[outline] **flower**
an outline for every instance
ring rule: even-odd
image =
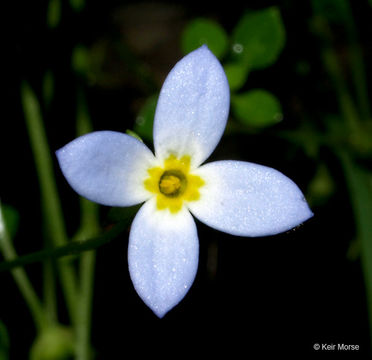
[[[313,215],[297,185],[277,170],[248,162],[236,161],[217,161],[201,165],[214,150],[222,135],[227,122],[229,107],[229,86],[222,66],[205,45],[185,56],[177,63],[166,79],[161,90],[156,110],[154,124],[154,143],[155,155],[142,142],[131,136],[114,131],[98,131],[79,137],[56,152],[64,176],[75,191],[90,200],[104,205],[124,207],[144,203],[134,218],[129,235],[128,258],[130,276],[138,294],[157,316],[162,317],[183,299],[193,282],[197,271],[199,246],[197,231],[193,216],[211,227],[230,234],[247,237],[272,235],[291,229],[308,219]]]

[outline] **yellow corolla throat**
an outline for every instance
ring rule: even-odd
[[[170,155],[164,162],[164,167],[153,167],[147,170],[149,175],[150,176],[144,180],[144,185],[147,190],[157,195],[156,200],[157,209],[162,210],[168,209],[172,213],[177,213],[182,207],[184,201],[194,201],[199,200],[200,197],[199,188],[205,184],[202,178],[196,175],[190,174],[190,156],[184,156],[179,159],[174,155]]]

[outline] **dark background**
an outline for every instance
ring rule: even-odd
[[[75,137],[75,91],[77,84],[84,84],[94,129],[123,131],[132,128],[139,109],[147,97],[159,90],[165,76],[182,54],[180,48],[180,38],[183,27],[193,18],[203,16],[214,19],[230,32],[245,10],[279,5],[286,29],[287,42],[278,62],[269,68],[251,73],[245,88],[261,87],[272,91],[282,103],[284,115],[282,123],[259,133],[225,136],[210,159],[240,159],[274,167],[293,179],[305,193],[317,168],[317,161],[308,157],[301,148],[275,135],[279,131],[291,129],[307,121],[319,123],[324,113],[337,110],[337,103],[320,58],[320,43],[310,30],[311,6],[303,1],[250,1],[239,5],[232,2],[161,2],[89,1],[81,14],[75,14],[64,4],[61,25],[55,30],[47,29],[45,22],[47,2],[20,2],[2,15],[10,20],[3,57],[9,62],[4,70],[6,99],[1,125],[2,182],[1,191],[2,202],[14,206],[20,213],[20,225],[14,243],[19,254],[27,254],[43,247],[39,187],[19,97],[20,81],[26,79],[40,97],[45,69],[51,68],[55,74],[55,94],[52,107],[45,111],[45,123],[50,147],[54,151]],[[138,297],[132,286],[127,269],[127,232],[98,249],[93,314],[92,342],[98,359],[140,358],[142,353],[163,355],[170,353],[175,359],[183,354],[211,356],[227,351],[225,358],[234,359],[268,355],[277,357],[296,353],[299,358],[321,356],[313,348],[314,343],[357,344],[361,350],[346,355],[368,359],[370,351],[366,297],[359,257],[352,260],[348,254],[355,231],[352,211],[342,170],[334,155],[325,147],[320,150],[319,159],[326,163],[332,174],[335,188],[332,196],[324,204],[310,204],[315,215],[312,219],[293,231],[275,236],[262,238],[239,238],[218,232],[198,223],[200,246],[199,270],[193,286],[183,301],[162,319],[158,319]],[[26,359],[35,334],[30,315],[9,273],[1,273],[0,318],[8,328],[11,344],[11,359]],[[90,82],[78,78],[71,70],[71,51],[78,42],[103,54],[99,74]],[[352,4],[369,76],[372,50],[370,26],[371,10],[367,2],[359,1]],[[77,195],[68,187],[55,163],[56,175],[66,215],[66,223],[71,236],[77,225],[79,212]],[[41,265],[36,264],[25,267],[37,289],[41,289]],[[130,64],[133,59],[145,69],[148,79],[138,77]],[[346,46],[341,29],[338,44],[342,50]],[[101,207],[102,224],[106,221],[108,209]],[[125,48],[129,55],[120,55],[120,45]],[[67,316],[61,311],[62,322]]]

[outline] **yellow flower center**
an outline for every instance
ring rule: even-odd
[[[164,162],[164,167],[155,167],[148,169],[149,176],[144,182],[145,188],[156,195],[157,208],[160,210],[168,209],[172,213],[177,213],[182,207],[184,201],[197,201],[200,197],[199,188],[204,185],[204,181],[198,176],[190,173],[190,156],[184,156],[179,159],[175,155],[170,155]]]
[[[183,194],[187,186],[187,182],[186,178],[182,172],[177,170],[166,170],[160,178],[159,183],[159,189],[161,193],[169,197],[175,197]]]

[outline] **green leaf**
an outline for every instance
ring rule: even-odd
[[[76,12],[79,12],[83,10],[85,6],[85,0],[70,0],[70,5],[72,9]]]
[[[314,14],[323,16],[330,21],[336,23],[340,23],[344,21],[348,15],[348,5],[345,0],[312,0],[312,5]]]
[[[274,95],[267,91],[260,89],[256,89],[251,91],[235,95],[232,98],[232,109],[237,118],[246,125],[258,127],[264,127],[272,125],[282,120],[282,111],[280,103]]]
[[[224,66],[224,68],[229,84],[230,90],[233,91],[239,90],[244,84],[246,80],[247,76],[249,72],[249,68],[246,64],[242,63],[229,63]]]
[[[155,113],[156,106],[157,104],[158,96],[157,94],[149,97],[141,108],[137,117],[135,123],[133,130],[137,134],[142,138],[148,141],[152,141],[153,135],[153,125]]]
[[[127,129],[126,131],[126,135],[127,134],[133,137],[142,142],[143,142],[142,138],[135,132],[129,129]]]
[[[285,31],[279,10],[275,7],[271,7],[266,9],[248,13],[242,17],[233,32],[233,49],[234,55],[237,60],[248,64],[254,69],[267,67],[275,62],[284,46],[285,42]]]
[[[43,79],[42,88],[43,99],[46,107],[49,108],[53,98],[54,94],[54,86],[55,88],[54,80],[54,76],[52,71],[51,70],[47,70],[44,75]]]
[[[48,5],[47,14],[47,23],[48,27],[52,28],[56,28],[59,25],[61,17],[61,8],[62,8],[61,4],[61,0],[50,0]]]
[[[186,54],[196,49],[204,44],[206,44],[216,57],[221,58],[225,54],[228,47],[228,39],[227,35],[225,31],[220,25],[213,21],[208,19],[202,18],[198,18],[189,23],[183,32],[181,41],[182,51]]]
[[[331,174],[325,163],[321,163],[318,167],[316,172],[308,187],[307,198],[310,203],[314,206],[319,206],[324,205],[334,192],[335,190],[335,184]]]
[[[294,130],[280,131],[278,135],[296,146],[302,149],[306,155],[308,157],[315,160],[319,160],[319,151],[321,146],[324,142],[324,137],[314,128],[314,124],[310,122],[303,122]]]
[[[2,203],[2,208],[4,221],[6,228],[7,233],[9,234],[12,239],[15,236],[19,226],[19,212],[13,207],[9,205],[3,204]]]
[[[78,44],[73,50],[71,60],[71,65],[75,72],[76,72],[82,75],[87,74],[90,66],[89,61],[90,56],[88,51],[86,47],[82,45]]]

